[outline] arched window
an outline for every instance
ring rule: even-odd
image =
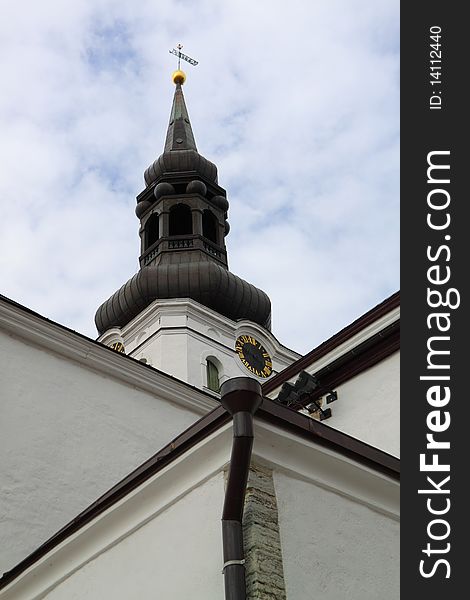
[[[217,243],[217,221],[215,215],[211,211],[207,209],[203,211],[202,220],[203,232],[203,236],[215,243]]]
[[[147,249],[156,242],[159,238],[159,215],[154,212],[149,218],[145,226],[145,233],[146,249]]]
[[[207,359],[207,387],[213,391],[218,392],[220,387],[219,378],[219,373],[217,367],[211,359]]]
[[[169,236],[192,234],[192,216],[190,208],[186,205],[182,204],[177,204],[170,209],[169,220]]]

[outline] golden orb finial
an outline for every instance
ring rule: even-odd
[[[183,71],[178,69],[179,70],[174,71],[172,75],[172,80],[174,84],[184,84],[184,83],[186,79],[186,75]]]

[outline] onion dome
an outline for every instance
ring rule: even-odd
[[[270,328],[271,310],[270,300],[266,293],[227,270],[213,261],[179,263],[144,267],[99,307],[95,317],[95,323],[100,334],[113,327],[123,327],[135,317],[154,300],[161,299],[190,298],[211,309],[233,320],[248,319],[268,329]]]

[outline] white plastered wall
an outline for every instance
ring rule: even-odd
[[[0,455],[2,456],[0,518],[1,527],[0,572],[10,569],[112,486],[216,405],[213,400],[157,372],[68,331],[7,306],[0,322],[0,349],[1,383]],[[29,337],[16,337],[9,329]]]
[[[303,480],[285,472],[275,471],[274,477],[278,508],[279,522],[287,598],[294,600],[320,597],[325,600],[399,600],[399,524],[397,520],[350,498],[323,488],[311,481]]]
[[[395,352],[384,360],[335,388],[338,393],[338,400],[328,405],[332,411],[332,417],[322,422],[328,426],[337,429],[395,456],[400,456],[400,362],[399,353]]]
[[[220,600],[223,596],[221,518],[224,495],[224,469],[230,456],[232,425],[228,423],[204,439],[52,550],[0,593],[2,600],[14,600],[19,597],[25,600],[97,600],[102,598],[151,600],[155,598]],[[262,464],[273,470],[278,509],[287,598],[293,600],[311,598],[320,593],[328,600],[391,600],[398,597],[398,483],[380,472],[356,462],[325,447],[255,419],[255,438],[253,462]]]
[[[0,592],[1,600],[37,600],[44,598],[56,600],[92,600],[137,598],[144,600],[163,598],[182,600],[192,597],[207,600],[219,600],[223,595],[221,515],[225,492],[225,480],[223,468],[229,459],[232,435],[230,422],[169,464],[52,549]]]
[[[47,594],[47,600],[102,600],[108,598],[115,600],[128,600],[132,598],[143,600],[159,599],[184,600],[194,598],[219,600],[224,597],[223,578],[221,572],[222,548],[220,516],[224,492],[223,474],[219,473],[194,489],[121,541],[93,559]]]

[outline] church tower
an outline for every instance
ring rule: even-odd
[[[137,197],[136,214],[140,221],[141,254],[139,259],[140,269],[135,275],[98,308],[95,319],[100,341],[193,385],[216,391],[223,382],[232,377],[252,375],[262,381],[292,363],[299,355],[281,345],[271,333],[271,304],[267,294],[229,271],[225,238],[229,232],[227,192],[218,184],[217,167],[198,152],[183,94],[184,73],[178,69],[172,76],[176,86],[163,153],[145,170],[144,177],[146,187]]]

